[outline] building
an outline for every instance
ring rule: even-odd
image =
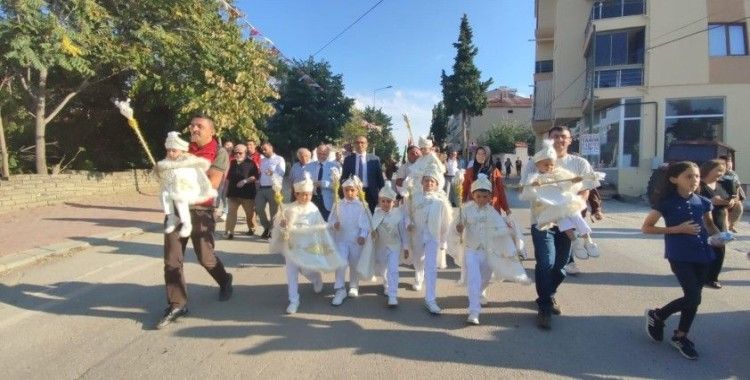
[[[517,93],[517,90],[502,86],[486,93],[487,99],[487,105],[480,116],[471,117],[467,125],[468,139],[470,143],[480,141],[485,134],[491,129],[493,125],[504,120],[512,120],[531,126],[532,103],[533,104],[532,98],[522,96]],[[460,117],[450,117],[448,124],[448,136],[446,139],[446,143],[456,148],[467,146],[463,142],[463,132],[460,125]]]
[[[748,54],[747,18],[750,13],[750,0],[536,0],[536,59],[532,129],[540,137],[554,125],[570,126],[574,136],[574,143],[596,168],[607,173],[607,179],[616,186],[618,193],[629,196],[644,196],[652,169],[662,162],[666,148],[675,140],[714,140],[729,144],[737,151],[736,162],[740,178],[750,179],[750,132],[744,125],[750,118],[750,58]]]

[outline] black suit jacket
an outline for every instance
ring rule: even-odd
[[[372,211],[377,203],[378,194],[380,190],[385,184],[380,160],[375,154],[366,154],[367,176],[367,180],[368,186],[365,190],[365,192],[368,204]],[[356,173],[356,167],[355,167],[357,155],[353,153],[346,157],[343,162],[341,183]]]

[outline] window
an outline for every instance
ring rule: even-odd
[[[675,141],[687,141],[696,140],[721,141],[723,137],[724,113],[724,98],[691,98],[687,99],[671,99],[666,101],[665,138],[665,149]]]
[[[596,67],[635,64],[643,64],[644,60],[644,50],[645,36],[644,29],[632,30],[603,33],[597,33],[595,42],[596,56],[595,63]]]
[[[645,13],[645,0],[607,0],[605,1],[595,1],[592,10],[592,18],[595,19],[618,17],[643,14]]]
[[[542,61],[537,61],[535,67],[535,73],[545,73],[552,72],[553,70],[553,60],[546,60]]]
[[[710,56],[738,56],[747,55],[746,30],[745,24],[709,24],[708,36],[709,38],[709,52]]]

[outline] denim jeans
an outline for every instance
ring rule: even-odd
[[[535,223],[531,229],[532,238],[536,263],[535,270],[535,284],[538,297],[536,301],[540,311],[547,313],[551,313],[552,300],[559,286],[567,276],[563,268],[569,261],[571,254],[571,243],[568,237],[556,227],[551,228],[543,231],[538,230]]]

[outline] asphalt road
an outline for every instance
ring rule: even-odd
[[[646,378],[750,378],[750,263],[744,253],[750,242],[741,238],[727,254],[721,290],[706,289],[691,336],[701,356],[695,363],[684,359],[666,342],[653,344],[644,333],[644,310],[682,295],[662,256],[663,244],[659,237],[643,236],[639,230],[645,208],[622,204],[607,204],[608,218],[593,226],[603,257],[579,263],[584,273],[565,282],[557,296],[564,314],[554,318],[551,332],[535,328],[535,287],[501,282],[490,287],[491,304],[482,311],[480,326],[466,326],[466,290],[455,285],[460,270],[454,266],[439,273],[438,301],[446,312],[436,318],[423,310],[421,295],[407,288],[414,273],[402,267],[399,308],[387,309],[379,284],[364,284],[359,299],[349,299],[338,309],[329,305],[333,275],[325,275],[326,287],[322,295],[313,294],[311,285],[302,280],[300,313],[290,316],[283,314],[287,304],[283,261],[279,255],[267,253],[267,243],[238,235],[233,241],[218,240],[219,255],[234,275],[235,291],[230,302],[218,303],[218,288],[189,251],[186,266],[191,314],[164,330],[152,330],[165,305],[162,266],[162,234],[148,233],[116,241],[91,241],[94,248],[0,275],[0,366],[3,379],[70,378],[471,378],[629,377]],[[528,221],[528,211],[515,201],[517,218],[525,225]],[[667,331],[676,327],[677,316],[668,321]],[[523,263],[533,276],[533,259]]]

